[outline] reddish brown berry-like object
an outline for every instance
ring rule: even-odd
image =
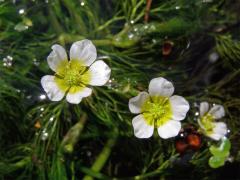
[[[184,153],[185,153],[185,152],[188,148],[188,144],[182,139],[180,139],[175,142],[176,151],[181,154]]]
[[[190,134],[188,135],[187,136],[187,143],[189,144],[190,148],[194,150],[198,150],[201,146],[201,139],[199,135],[197,134]]]
[[[34,127],[37,129],[40,129],[41,127],[41,125],[39,121],[36,121],[35,125],[34,123]]]
[[[166,56],[171,55],[169,54],[173,51],[172,50],[174,43],[171,41],[168,40],[163,43],[162,52],[163,55]]]

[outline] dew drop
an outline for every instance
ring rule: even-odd
[[[3,57],[3,66],[7,67],[11,67],[12,66],[13,58],[12,57],[8,55],[8,57],[7,55],[4,59]]]
[[[44,130],[43,129],[41,136],[41,138],[44,142],[48,137],[48,133]]]
[[[46,95],[45,94],[41,94],[39,97],[40,100],[45,100],[46,99]]]
[[[32,95],[30,95],[26,96],[27,99],[31,99],[32,97]]]
[[[23,15],[25,12],[25,10],[23,9],[21,9],[18,11],[20,15]]]
[[[17,92],[20,93],[21,93],[21,90],[20,89],[16,89]]]
[[[89,158],[92,154],[91,151],[87,151],[87,155]]]
[[[82,0],[80,3],[81,6],[84,6],[85,4],[84,0],[83,2]]]
[[[54,116],[52,116],[49,120],[51,123],[54,119]]]
[[[155,44],[157,43],[157,40],[156,39],[152,39],[152,43]]]
[[[215,63],[219,58],[219,54],[216,52],[212,52],[209,56],[209,60],[211,63]]]
[[[188,41],[186,48],[187,49],[190,47],[191,43],[192,42]]]
[[[144,29],[148,29],[150,27],[148,25],[144,25]]]
[[[135,32],[137,32],[139,30],[136,26],[133,30]]]
[[[133,39],[134,38],[134,34],[130,33],[128,35],[129,39]]]
[[[227,158],[227,162],[228,161],[232,163],[234,161],[234,157],[230,156]]]
[[[199,112],[195,112],[195,116],[199,116]]]
[[[33,63],[35,66],[39,66],[40,64],[40,62],[35,58],[33,59]]]

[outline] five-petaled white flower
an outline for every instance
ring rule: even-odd
[[[70,49],[70,61],[68,61],[68,57],[65,49],[61,46],[56,44],[52,46],[52,51],[49,55],[47,59],[48,64],[51,69],[55,72],[55,76],[49,75],[42,77],[41,82],[42,86],[47,94],[50,100],[55,101],[60,101],[66,94],[66,98],[69,103],[77,104],[81,102],[82,98],[89,96],[92,92],[92,89],[88,86],[101,86],[105,84],[109,80],[111,71],[108,65],[107,65],[101,60],[94,62],[96,60],[97,56],[96,48],[91,41],[86,39],[73,43]]]
[[[209,104],[206,102],[201,102],[200,105],[200,118],[198,119],[198,123],[201,129],[200,130],[207,136],[217,141],[219,140],[227,134],[227,127],[225,123],[221,122],[215,122],[216,119],[219,119],[225,116],[225,112],[223,106],[221,105],[214,105],[209,111]]]
[[[181,128],[181,124],[180,121],[184,119],[189,109],[189,103],[182,97],[176,95],[172,96],[174,89],[173,84],[167,80],[161,77],[151,79],[148,90],[149,94],[146,92],[139,92],[138,96],[134,97],[129,100],[129,108],[131,112],[135,114],[140,114],[133,118],[132,122],[135,136],[139,138],[148,138],[152,136],[154,131],[154,127],[157,128],[158,133],[160,137],[165,139],[176,136],[179,132]]]

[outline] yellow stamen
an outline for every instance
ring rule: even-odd
[[[60,89],[63,91],[65,91],[69,89],[69,93],[75,93],[80,91],[88,85],[90,81],[90,74],[87,70],[87,67],[79,61],[77,60],[72,60],[70,61],[61,63],[57,69],[56,74],[55,81]]]
[[[200,120],[200,122],[204,128],[205,133],[208,134],[208,135],[213,133],[213,130],[215,126],[214,123],[214,118],[210,113],[209,115],[208,113],[204,115]]]
[[[153,96],[149,98],[148,98],[143,105],[142,108],[143,115],[148,125],[155,126],[159,127],[163,125],[169,120],[170,120],[172,116],[172,112],[171,105],[169,99],[170,98],[159,96]]]

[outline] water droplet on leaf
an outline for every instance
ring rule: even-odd
[[[21,9],[18,11],[20,15],[23,15],[25,13],[25,9]]]
[[[39,99],[42,100],[46,99],[46,95],[44,94],[43,94],[39,96]]]

